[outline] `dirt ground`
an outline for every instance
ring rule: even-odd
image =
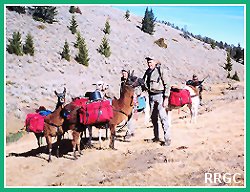
[[[6,186],[213,186],[220,186],[231,185],[244,186],[245,156],[244,140],[245,136],[245,99],[239,99],[232,100],[224,99],[217,99],[223,97],[222,91],[228,85],[220,84],[211,86],[211,90],[204,91],[204,105],[200,109],[196,124],[189,124],[190,117],[185,107],[179,111],[175,110],[172,115],[173,116],[171,131],[172,144],[168,147],[162,146],[158,143],[149,143],[144,140],[153,138],[153,131],[152,127],[144,125],[143,118],[143,114],[138,114],[138,119],[136,122],[136,135],[128,142],[124,142],[123,138],[126,128],[121,132],[117,134],[117,138],[115,144],[116,150],[104,149],[105,150],[98,150],[99,144],[97,139],[98,133],[97,129],[94,130],[94,138],[93,140],[94,148],[90,149],[83,149],[83,155],[74,160],[69,139],[64,139],[61,145],[62,157],[58,158],[54,155],[52,157],[52,163],[47,163],[48,155],[45,148],[45,140],[43,140],[43,147],[39,149],[36,142],[35,136],[31,133],[27,134],[17,142],[9,144],[5,147],[6,154],[5,163],[5,182]],[[233,182],[229,183],[223,181],[220,183],[205,183],[205,173],[218,173],[223,174],[228,173],[232,174],[239,173],[236,179],[238,183]],[[108,140],[105,140],[103,144],[104,148],[108,147]],[[163,132],[160,128],[160,134],[162,140],[163,138]]]

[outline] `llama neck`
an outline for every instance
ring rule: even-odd
[[[58,101],[55,109],[56,110],[60,107],[64,106],[63,105],[62,103]]]
[[[63,105],[58,105],[57,109],[55,109],[55,110],[52,114],[53,118],[59,119],[63,119],[60,114],[63,108]]]
[[[125,88],[121,96],[118,101],[118,102],[120,105],[120,109],[127,113],[128,114],[130,114],[132,110],[133,106],[133,97],[130,96],[132,91],[133,94],[132,95],[134,94],[134,90],[133,89]]]

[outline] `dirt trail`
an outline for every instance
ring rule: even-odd
[[[97,150],[98,146],[98,140],[93,141],[95,148],[83,150],[84,154],[77,161],[72,160],[73,156],[70,147],[70,141],[66,139],[63,143],[63,157],[59,158],[52,156],[52,163],[47,162],[48,155],[44,153],[39,154],[37,147],[35,136],[31,133],[26,135],[17,142],[6,146],[5,173],[7,186],[114,186],[186,186],[227,185],[244,185],[244,114],[245,100],[216,100],[221,94],[222,85],[212,86],[212,91],[206,91],[204,100],[208,103],[201,107],[199,116],[196,124],[189,124],[189,117],[182,118],[187,115],[182,109],[179,114],[175,110],[173,114],[173,122],[171,130],[172,136],[172,143],[170,147],[164,147],[157,143],[147,143],[144,139],[149,139],[153,137],[153,129],[144,127],[142,113],[136,123],[136,135],[128,142],[121,141],[125,131],[119,133],[115,145],[118,150]],[[204,184],[204,175],[206,172],[215,173],[241,173],[238,179],[239,183]],[[108,141],[104,141],[104,146],[108,146]],[[93,136],[97,137],[97,131],[96,129]],[[161,139],[163,137],[161,128],[160,133]]]

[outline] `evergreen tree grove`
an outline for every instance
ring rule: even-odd
[[[10,11],[15,11],[20,14],[25,14],[26,13],[25,6],[6,6],[6,8]]]
[[[34,45],[33,38],[29,32],[28,35],[27,34],[25,43],[23,47],[23,52],[26,54],[31,54],[29,55],[34,56]]]
[[[215,48],[216,45],[214,40],[211,40],[210,45],[212,49],[216,49]]]
[[[49,23],[52,24],[54,22],[58,22],[55,19],[55,17],[58,13],[56,9],[56,7],[52,6],[35,6],[32,8],[28,8],[32,10],[33,14],[33,18],[36,20]]]
[[[19,56],[22,56],[23,54],[22,43],[21,38],[21,34],[19,32],[18,30],[18,32],[14,32],[12,36],[12,39],[8,39],[9,43],[9,45],[7,45],[7,51],[11,54],[15,54]]]
[[[105,56],[105,57],[109,57],[111,54],[110,48],[107,38],[104,36],[102,40],[102,42],[98,50],[98,52]]]
[[[236,62],[240,62],[238,61],[243,60],[243,54],[240,44],[238,44],[238,46],[235,51],[234,60],[235,58]]]
[[[65,60],[70,61],[70,52],[69,45],[66,39],[65,42],[62,53],[61,54],[62,58],[67,59]]]

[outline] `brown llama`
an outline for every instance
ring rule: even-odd
[[[123,87],[121,94],[119,99],[116,99],[116,98],[112,100],[113,112],[114,116],[113,117],[109,122],[110,134],[110,142],[109,146],[111,149],[115,149],[114,145],[117,125],[121,123],[122,121],[127,119],[131,116],[134,103],[133,101],[134,99],[134,88],[138,86],[142,86],[144,83],[143,79],[137,77],[133,75],[134,71],[132,71],[132,73],[129,72],[128,77],[128,79]]]
[[[63,93],[58,93],[55,91],[56,96],[57,94],[58,100],[55,110],[44,119],[44,137],[46,138],[46,142],[48,147],[49,153],[49,157],[48,162],[51,162],[52,141],[52,137],[57,137],[57,144],[56,142],[57,147],[57,151],[56,156],[59,157],[59,146],[63,133],[62,125],[64,120],[62,114],[63,104],[64,106],[65,100],[66,89],[65,87]]]

